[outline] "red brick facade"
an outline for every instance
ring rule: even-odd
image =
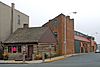
[[[65,15],[61,14],[51,20],[48,21],[47,23],[42,26],[48,26],[52,31],[55,34],[55,36],[58,42],[58,48],[57,49],[58,49],[58,52],[59,54],[64,55],[66,53],[66,54],[71,54],[74,53],[74,20],[73,19],[70,19],[70,17],[69,16],[65,16]],[[66,34],[66,45],[64,44],[64,40],[65,40],[65,34]],[[65,33],[65,24],[66,24],[66,33]],[[66,46],[66,49],[65,49],[65,46]],[[65,50],[66,50],[66,51]]]
[[[86,35],[80,32],[76,31],[74,31],[75,35],[74,34],[75,41],[73,42],[75,42],[74,46],[75,44],[74,48],[75,46],[75,53],[84,53],[95,52],[96,50],[96,42],[94,41],[94,37]]]

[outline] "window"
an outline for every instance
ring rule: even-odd
[[[17,53],[15,52],[21,53],[21,46],[8,46],[8,52],[11,53]]]
[[[77,35],[77,32],[75,30],[74,35]]]
[[[16,53],[16,46],[13,46],[12,48],[12,52],[15,53]]]
[[[20,26],[20,15],[18,15],[18,23]]]
[[[54,36],[57,38],[58,35],[57,32],[54,32]]]
[[[8,52],[11,53],[12,52],[11,47],[12,46],[8,46]]]
[[[18,46],[18,53],[21,53],[21,46]]]

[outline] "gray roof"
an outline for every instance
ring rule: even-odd
[[[34,42],[38,42],[40,38],[45,32],[47,29],[48,31],[48,27],[34,27],[30,28],[20,28],[15,31],[4,43],[23,43]]]

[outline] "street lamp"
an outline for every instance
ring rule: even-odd
[[[66,28],[67,30],[66,25],[66,20],[67,22],[66,17],[65,15],[64,26],[64,45],[65,49],[64,47],[65,51],[64,50],[65,54],[65,57],[67,52],[66,51],[67,48],[66,47],[67,43],[66,38]],[[71,12],[72,14],[76,14],[78,12]]]
[[[73,12],[71,13],[76,14],[78,12]]]

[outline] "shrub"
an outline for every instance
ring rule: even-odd
[[[9,56],[8,52],[4,52],[3,57],[4,60],[8,60],[8,56]]]

